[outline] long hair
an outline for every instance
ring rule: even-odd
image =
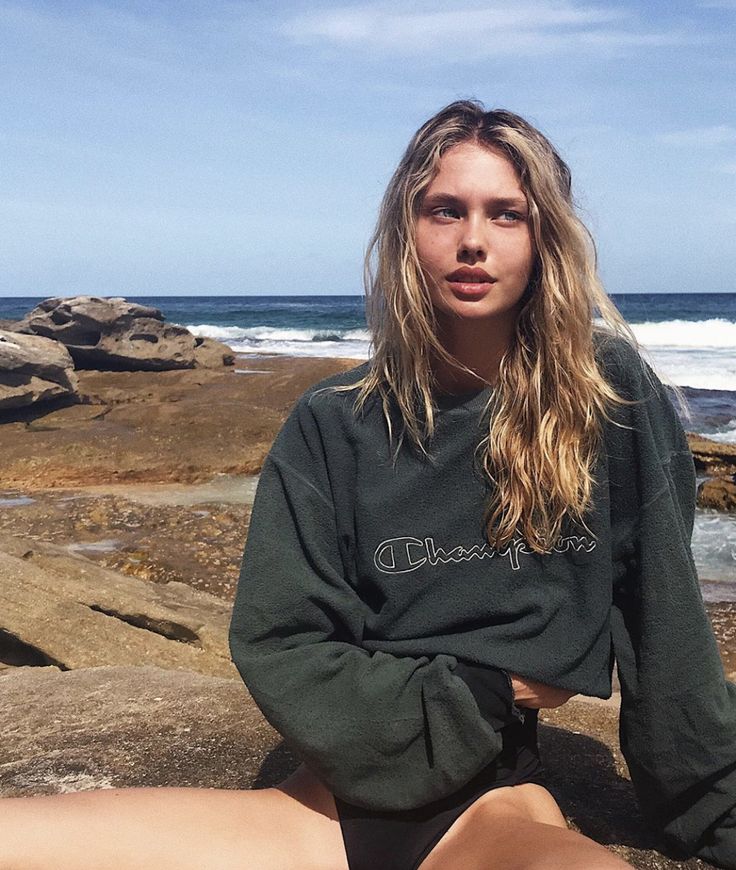
[[[440,358],[468,372],[467,368],[450,356],[440,342],[436,317],[416,250],[416,222],[423,196],[437,172],[442,155],[455,144],[472,142],[498,150],[514,165],[527,199],[535,262],[510,346],[502,358],[490,402],[489,429],[475,451],[480,465],[492,484],[485,519],[489,544],[500,549],[519,533],[536,553],[549,552],[559,536],[566,516],[587,528],[583,516],[591,504],[594,484],[593,468],[610,406],[627,403],[604,378],[595,360],[593,333],[597,329],[623,337],[639,350],[634,335],[605,292],[597,275],[597,257],[593,238],[575,212],[569,168],[545,136],[517,114],[504,110],[486,111],[479,101],[463,100],[448,105],[422,125],[414,135],[388,185],[366,254],[364,274],[368,322],[374,347],[367,374],[351,387],[359,390],[355,406],[358,412],[372,395],[380,398],[390,437],[398,451],[406,436],[425,455],[435,429],[434,394],[438,388],[430,361]],[[394,432],[392,407],[398,409],[399,431]],[[594,326],[596,308],[608,328]]]

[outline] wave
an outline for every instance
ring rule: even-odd
[[[732,392],[736,383],[736,355],[733,347],[680,347],[664,345],[644,346],[644,356],[651,361],[657,373],[664,379],[684,387]]]
[[[631,323],[631,327],[639,342],[646,348],[718,348],[731,349],[736,348],[736,322],[718,318],[697,321],[683,320]],[[247,327],[206,324],[193,324],[185,327],[196,336],[207,336],[226,341],[287,341],[291,342],[348,341],[370,341],[370,334],[367,329],[303,328],[261,326]]]
[[[704,436],[710,439],[721,443],[736,444],[736,419],[732,419],[720,430],[722,431],[705,433]]]
[[[736,380],[736,323],[717,318],[699,321],[674,320],[670,321],[633,323],[632,327],[645,353],[661,376],[681,386],[703,389],[733,391]],[[225,342],[237,353],[245,355],[259,354],[368,359],[371,345],[370,332],[364,328],[340,328],[328,323],[321,327],[291,326],[223,326],[211,324],[194,324],[186,327],[195,335],[211,337]]]
[[[198,324],[185,327],[196,336],[205,336],[221,340],[237,341],[272,342],[313,342],[370,341],[370,333],[364,329],[354,329],[348,330],[328,329],[289,328],[262,326],[250,327],[226,326],[219,326],[208,324]]]
[[[694,321],[681,319],[657,322],[630,323],[630,325],[638,341],[646,347],[719,348],[736,348],[736,322],[718,318]]]
[[[698,574],[701,580],[705,599],[711,601],[736,601],[736,585],[733,568],[736,557],[736,516],[708,509],[697,508],[692,538],[692,548]]]

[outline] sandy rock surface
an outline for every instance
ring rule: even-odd
[[[0,536],[0,653],[5,661],[14,664],[53,664],[65,670],[103,665],[125,665],[156,664],[164,668],[235,677],[227,642],[230,606],[219,598],[195,590],[182,583],[153,584],[106,569],[53,544],[10,536]]]
[[[283,358],[241,362],[233,368],[154,372],[78,372],[80,398],[86,407],[62,408],[51,412],[20,409],[0,415],[0,453],[3,457],[3,488],[23,490],[127,481],[186,483],[208,481],[217,473],[250,474],[258,471],[274,437],[298,395],[319,379],[355,365],[355,361],[325,360],[295,361]]]
[[[240,681],[150,666],[144,667],[102,667],[61,672],[54,668],[22,668],[2,678],[0,698],[0,720],[4,740],[0,741],[0,795],[52,794],[87,789],[132,786],[186,786],[245,788],[271,785],[284,779],[298,763],[282,746],[280,737],[263,719]]]

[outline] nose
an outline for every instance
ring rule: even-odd
[[[481,219],[470,214],[461,224],[462,230],[459,241],[458,259],[463,262],[474,262],[485,259],[488,252],[487,241],[484,234]]]

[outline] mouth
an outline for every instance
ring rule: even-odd
[[[495,283],[495,279],[482,269],[463,267],[447,275],[446,280],[451,283],[464,284],[472,284]]]
[[[457,298],[467,300],[478,299],[486,295],[496,280],[482,269],[465,267],[448,274],[445,279],[451,291]]]

